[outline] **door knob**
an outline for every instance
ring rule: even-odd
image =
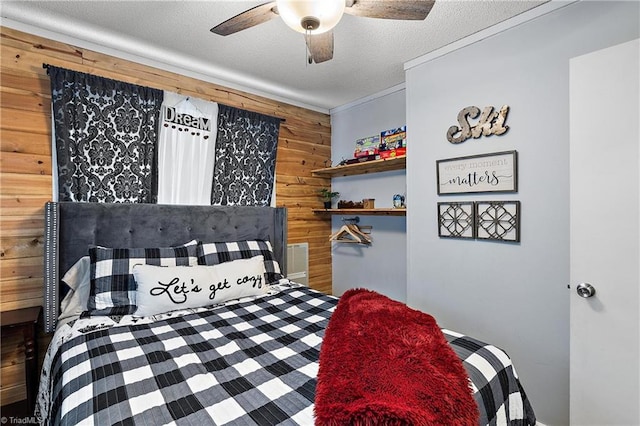
[[[596,292],[595,288],[590,284],[588,283],[581,283],[577,286],[576,290],[578,295],[584,298],[588,298],[594,296]]]

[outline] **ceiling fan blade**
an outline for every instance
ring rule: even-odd
[[[331,30],[320,34],[305,36],[308,50],[310,54],[310,58],[316,63],[322,63],[333,58],[334,40],[333,31]]]
[[[387,19],[404,20],[424,20],[433,7],[435,0],[347,0],[345,12],[352,15],[364,17]]]
[[[221,23],[210,30],[212,32],[224,36],[229,35],[268,21],[278,16],[275,11],[276,5],[276,1],[265,3],[247,10]]]

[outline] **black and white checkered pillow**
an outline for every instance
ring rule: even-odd
[[[262,240],[246,240],[248,241],[225,242],[202,243],[198,244],[198,263],[201,265],[214,265],[238,259],[246,259],[260,255],[264,256],[265,272],[266,283],[270,284],[274,283],[283,278],[280,267],[274,255],[270,242]]]
[[[109,248],[94,246],[89,247],[90,267],[90,279],[91,283],[89,299],[87,305],[88,315],[92,316],[105,315],[121,315],[132,314],[136,309],[135,294],[137,286],[133,274],[133,266],[137,264],[144,264],[162,266],[190,266],[197,265],[197,241],[193,240],[181,246],[162,248]]]

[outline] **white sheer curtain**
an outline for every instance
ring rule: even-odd
[[[158,147],[158,204],[210,205],[215,155],[215,147],[217,131],[218,104],[195,98],[189,98],[179,94],[165,91],[161,111]]]

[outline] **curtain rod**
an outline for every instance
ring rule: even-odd
[[[50,64],[44,63],[42,65],[43,69],[46,69],[47,71],[47,76],[49,73],[49,69],[51,66]],[[282,123],[286,122],[286,119],[284,118],[277,117],[275,118],[279,118]],[[190,97],[187,97],[187,99],[188,101]]]

